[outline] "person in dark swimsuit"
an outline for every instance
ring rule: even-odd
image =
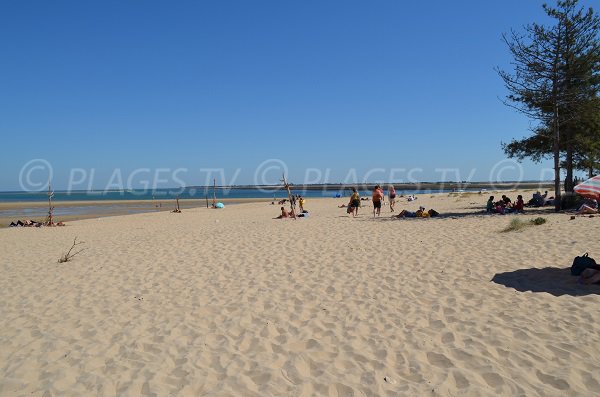
[[[396,195],[395,189],[393,185],[390,185],[388,188],[388,195],[389,199],[390,207],[391,212],[394,212],[395,201]]]

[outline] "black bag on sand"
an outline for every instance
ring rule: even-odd
[[[600,270],[600,265],[597,265],[595,260],[589,257],[587,252],[583,255],[575,258],[571,267],[571,275],[575,276],[579,276],[585,270],[589,268],[593,269]]]

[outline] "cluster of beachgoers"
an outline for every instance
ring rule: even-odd
[[[347,213],[352,215],[354,217],[358,216],[359,209],[362,205],[363,200],[369,202],[369,197],[361,197],[357,189],[352,187],[352,192],[348,204],[342,204],[337,207],[340,208],[347,208]],[[376,185],[372,191],[371,199],[373,210],[373,217],[377,217],[381,215],[382,206],[385,205],[385,193],[383,189],[380,185]],[[387,195],[390,212],[395,212],[396,198],[405,196],[401,194],[398,196],[393,185],[389,185]],[[414,194],[407,196],[407,201],[415,201],[417,198]],[[402,217],[399,214],[398,217]]]
[[[547,191],[542,195],[538,190],[529,201],[526,205],[522,195],[518,195],[516,201],[513,202],[510,198],[505,195],[502,195],[500,201],[494,201],[495,197],[494,196],[490,196],[486,204],[486,212],[500,214],[521,213],[525,213],[525,207],[536,208],[554,205],[554,197],[548,197],[548,193]],[[585,214],[595,214],[599,213],[598,203],[596,199],[589,198],[585,198],[585,200],[577,209],[576,214],[584,215]]]
[[[531,199],[525,204],[523,195],[519,194],[514,202],[505,194],[501,194],[501,200],[495,201],[495,196],[491,195],[486,203],[484,212],[488,214],[524,214],[526,207],[533,208],[538,208],[546,206],[553,206],[555,201],[554,197],[548,197],[548,192],[541,193],[538,191],[533,194]],[[411,211],[405,208],[398,215],[391,215],[395,218],[426,218],[439,216],[441,214],[433,208],[428,210],[421,205],[417,211]],[[348,204],[341,204],[337,208],[347,208],[347,213],[354,217],[358,216],[358,211],[361,206],[363,201],[369,201],[368,197],[361,197],[356,188],[353,188],[351,197]],[[373,217],[377,217],[381,215],[381,209],[385,202],[386,195],[380,185],[376,185],[373,189],[371,199],[373,210]],[[578,207],[576,214],[600,214],[600,210],[597,199],[585,198],[585,202]],[[391,213],[395,212],[397,195],[394,186],[391,184],[388,188],[388,203]],[[418,198],[413,194],[406,198],[407,203],[414,201]],[[484,193],[481,190],[479,194]]]

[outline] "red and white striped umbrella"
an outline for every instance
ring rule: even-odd
[[[581,183],[574,187],[574,191],[582,196],[594,199],[600,200],[600,175],[591,178]]]

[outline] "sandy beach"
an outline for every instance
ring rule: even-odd
[[[187,208],[180,214],[158,212],[73,221],[61,228],[13,228],[0,230],[2,253],[0,287],[0,396],[531,396],[600,396],[600,324],[596,320],[600,303],[600,285],[578,285],[568,271],[574,257],[585,252],[600,260],[600,217],[579,217],[542,211],[521,215],[485,215],[480,212],[488,196],[473,194],[421,195],[414,204],[400,200],[396,209],[435,208],[444,218],[391,220],[389,207],[384,206],[381,218],[373,219],[370,207],[362,208],[355,220],[337,206],[347,199],[308,199],[309,218],[275,220],[280,208],[264,202],[231,205],[222,210]],[[525,220],[541,215],[547,223],[508,233],[500,233],[515,216]],[[77,236],[85,250],[66,263],[56,263]]]

